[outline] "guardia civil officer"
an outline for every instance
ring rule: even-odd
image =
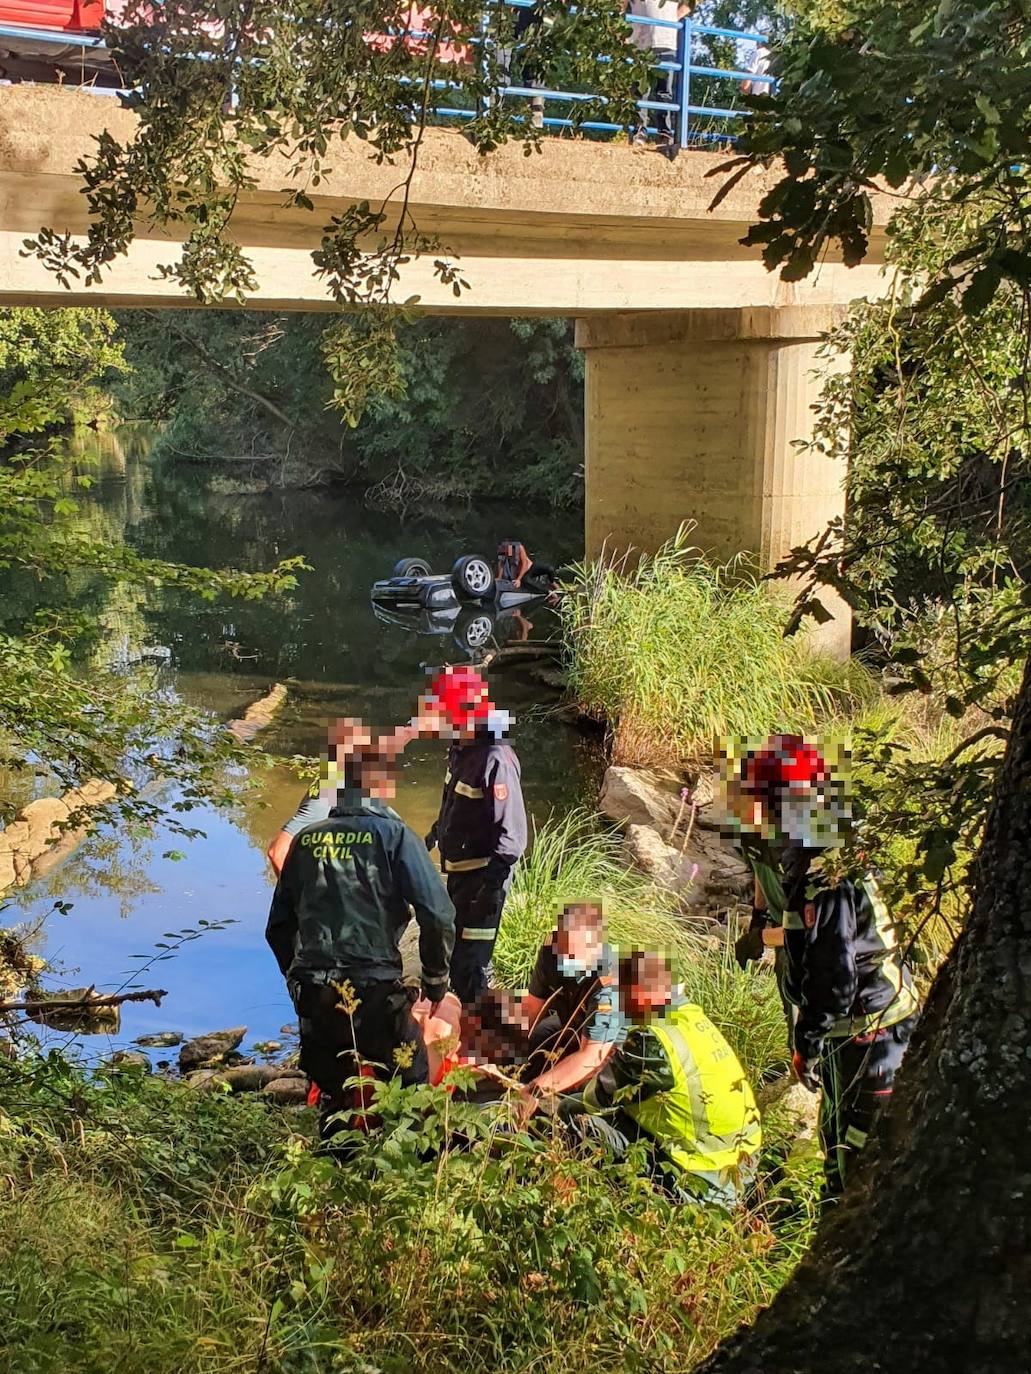
[[[793,1066],[798,1079],[814,1093],[822,1086],[820,1133],[825,1156],[825,1196],[833,1200],[843,1191],[851,1162],[865,1143],[876,1115],[892,1094],[894,1081],[918,1018],[918,999],[900,950],[896,930],[872,872],[859,870],[834,883],[816,868],[822,852],[842,845],[846,809],[836,800],[834,778],[820,750],[797,735],[774,735],[739,760],[728,784],[728,812],[761,890],[764,907],[756,910],[751,931],[737,943],[740,962],[761,956],[773,924],[782,948],[778,976],[783,998],[796,1010],[793,1029]]]
[[[419,926],[422,992],[431,1010],[445,997],[454,933],[454,909],[421,841],[386,803],[395,795],[394,753],[369,746],[353,749],[342,768],[342,785],[328,816],[301,827],[293,840],[278,880],[265,934],[285,978],[299,1018],[301,1066],[322,1091],[323,1122],[349,1105],[344,1083],[363,1070],[385,1078],[399,1071],[404,1084],[427,1082],[428,1066],[422,1038],[411,1015],[411,1001],[403,984],[399,942],[414,913]]]
[[[487,987],[487,972],[515,865],[527,845],[527,827],[518,760],[512,746],[503,740],[511,718],[490,701],[486,681],[471,667],[453,666],[436,675],[420,705],[419,719],[436,718],[441,733],[452,740],[438,818],[426,838],[427,849],[437,846],[456,914],[456,940],[451,965],[451,987],[467,1007],[475,1003]]]

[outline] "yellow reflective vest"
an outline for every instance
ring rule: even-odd
[[[635,1103],[632,1099],[619,1105],[645,1133],[654,1138],[673,1162],[686,1172],[709,1174],[733,1170],[758,1152],[762,1140],[759,1110],[744,1070],[729,1044],[698,1005],[687,1003],[675,1008],[646,1027],[664,1048],[674,1078],[674,1088]]]

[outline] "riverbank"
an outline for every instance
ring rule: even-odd
[[[53,1057],[0,1065],[0,1174],[10,1195],[0,1211],[0,1369],[21,1374],[81,1374],[98,1369],[145,1368],[149,1374],[224,1374],[231,1369],[320,1374],[341,1370],[432,1371],[448,1366],[481,1374],[538,1367],[586,1372],[599,1366],[654,1371],[688,1370],[725,1335],[771,1300],[806,1248],[812,1231],[819,1166],[783,1077],[762,1093],[765,1142],[758,1183],[748,1207],[732,1218],[669,1204],[626,1168],[570,1155],[556,1136],[500,1138],[465,1153],[443,1143],[455,1129],[482,1134],[482,1118],[438,1089],[387,1093],[380,1105],[385,1127],[342,1169],[313,1154],[311,1113],[268,1108],[257,1095],[200,1091],[130,1067],[90,1074]],[[711,1011],[722,998],[743,1057],[761,1045],[744,1014],[770,981],[709,950],[699,965]],[[441,1146],[440,1156],[427,1163],[425,1147]]]

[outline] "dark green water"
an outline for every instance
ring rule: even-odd
[[[583,527],[577,515],[477,506],[401,517],[369,509],[352,497],[300,492],[239,496],[212,493],[192,474],[171,475],[152,469],[143,456],[126,457],[116,444],[106,456],[103,477],[82,505],[82,520],[110,539],[123,538],[142,553],[200,565],[256,569],[301,553],[314,569],[286,599],[261,603],[202,603],[160,591],[149,597],[111,592],[83,578],[71,588],[71,600],[91,609],[105,627],[97,658],[119,666],[143,659],[158,664],[156,685],[230,719],[277,681],[289,682],[288,702],[261,742],[277,755],[318,754],[329,719],[346,714],[386,727],[411,716],[428,667],[465,658],[452,636],[417,635],[377,620],[369,604],[368,587],[403,555],[419,554],[444,571],[461,552],[491,552],[501,537],[521,537],[533,553],[558,563],[581,556]],[[261,786],[231,814],[194,810],[187,819],[206,833],[189,844],[164,831],[132,836],[107,829],[41,882],[12,895],[8,919],[40,919],[56,898],[73,904],[68,915],[45,915],[40,950],[62,967],[62,984],[91,982],[104,989],[119,987],[166,933],[214,920],[235,921],[155,966],[140,981],[170,990],[163,1007],[126,1007],[118,1036],[88,1037],[89,1050],[104,1052],[149,1031],[175,1029],[191,1034],[229,1025],[248,1025],[247,1043],[274,1037],[293,1013],[262,935],[273,884],[264,847],[301,798],[302,786],[286,766],[257,774]],[[507,669],[492,676],[492,696],[517,716],[513,739],[521,758],[527,802],[537,819],[586,799],[596,784],[599,759],[582,737],[546,714],[552,698],[525,673]],[[420,742],[405,757],[396,807],[421,834],[435,816],[443,769],[442,745]],[[53,604],[53,592],[12,583],[5,591],[12,612],[30,595]],[[551,614],[531,609],[534,639],[555,633]],[[179,862],[161,856],[176,848],[186,854]]]

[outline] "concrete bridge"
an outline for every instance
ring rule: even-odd
[[[406,265],[395,298],[419,297],[418,309],[437,314],[551,315],[574,318],[587,366],[586,547],[655,548],[685,520],[695,520],[697,544],[719,557],[750,550],[767,566],[842,511],[841,472],[822,459],[798,455],[794,442],[808,438],[818,388],[810,375],[820,334],[855,297],[882,293],[883,230],[876,226],[868,263],[852,271],[830,260],[806,283],[786,285],[739,243],[769,182],[761,173],[740,183],[715,212],[707,209],[720,182],[707,176],[726,154],[684,150],[674,161],[619,145],[550,137],[538,156],[511,145],[482,158],[458,131],[427,130],[407,203],[419,231],[438,236],[445,252],[458,258],[469,289],[458,298],[435,278],[431,258]],[[26,85],[0,88],[0,305],[190,306],[156,270],[176,257],[175,239],[144,223],[128,257],[112,266],[100,287],[63,289],[21,246],[43,226],[77,236],[88,225],[75,167],[105,127],[119,140],[132,137],[135,117],[112,101],[69,89]],[[330,216],[361,200],[397,213],[405,166],[377,165],[357,138],[339,150],[310,212],[283,208],[286,162],[259,163],[256,187],[241,198],[232,231],[254,263],[259,285],[248,306],[265,310],[335,310],[313,270],[310,254]]]

